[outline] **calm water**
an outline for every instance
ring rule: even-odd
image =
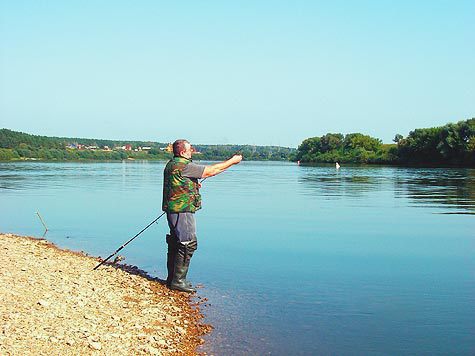
[[[287,163],[244,162],[229,171],[205,181],[202,189],[204,209],[197,213],[199,246],[190,270],[190,280],[204,285],[198,295],[208,298],[211,306],[204,308],[207,320],[216,327],[202,351],[219,355],[240,354],[306,355],[313,354],[365,355],[372,354],[475,354],[475,169],[411,169],[387,167],[344,167],[338,172],[333,166],[305,167]],[[45,237],[61,246],[103,256],[108,255],[160,214],[163,163],[141,162],[113,163],[32,163],[0,163],[0,231],[40,236],[44,232],[35,211],[41,212],[50,230]],[[127,263],[136,265],[159,277],[165,277],[166,222],[160,221],[122,251]]]

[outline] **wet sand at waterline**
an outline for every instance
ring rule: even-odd
[[[106,264],[94,271],[98,259],[79,253],[60,249],[45,240],[0,233],[0,354],[14,355],[41,354],[79,355],[88,354],[120,355],[143,354],[177,354],[194,355],[197,347],[203,340],[199,337],[209,330],[209,326],[202,325],[198,306],[192,304],[189,296],[183,293],[168,290],[164,285],[132,267],[114,267]]]

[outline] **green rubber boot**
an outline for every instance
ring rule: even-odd
[[[188,271],[188,266],[183,263],[183,259],[177,258],[175,262],[174,274],[173,279],[170,284],[170,289],[176,290],[189,293],[196,292],[196,290],[190,286],[192,285],[188,284],[185,278]]]
[[[186,245],[186,247],[184,253],[185,254],[184,261],[184,265],[186,268],[184,276],[185,282],[190,288],[192,288],[192,284],[187,279],[187,275],[189,268],[190,262],[195,250],[197,249],[197,241],[195,240]]]
[[[179,248],[179,243],[176,238],[172,235],[166,234],[166,241],[168,245],[167,260],[167,271],[168,273],[166,281],[166,285],[169,289],[171,287],[171,283],[173,279],[174,275],[175,264]],[[186,280],[186,273],[185,275],[185,282],[188,286],[188,287],[192,288],[192,283]],[[189,265],[190,258],[186,258],[187,266]]]
[[[170,287],[172,280],[173,280],[174,268],[177,252],[177,248],[173,242],[172,239],[171,235],[167,235],[168,250],[167,255],[167,270],[168,274],[167,276],[166,283],[167,287]]]

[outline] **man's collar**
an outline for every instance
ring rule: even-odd
[[[181,158],[189,161],[192,162],[192,159],[191,158],[187,158],[182,156],[174,156],[174,158]]]

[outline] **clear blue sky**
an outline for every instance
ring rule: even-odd
[[[196,143],[225,143],[297,146],[303,139],[331,132],[361,132],[390,142],[396,133],[406,135],[414,128],[435,126],[475,117],[475,1],[452,0],[402,1],[192,1],[15,1],[0,1],[0,127],[43,135],[97,138],[169,141],[184,137]]]

